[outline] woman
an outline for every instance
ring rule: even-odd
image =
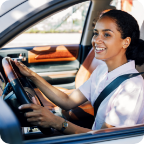
[[[15,62],[22,74],[26,76],[33,81],[36,85],[50,100],[63,109],[68,110],[73,108],[89,100],[93,105],[96,99],[102,91],[112,80],[121,75],[129,73],[137,73],[137,70],[135,68],[135,63],[140,65],[144,62],[143,57],[143,48],[139,46],[139,28],[136,20],[132,16],[125,12],[118,10],[110,10],[102,15],[97,22],[94,29],[94,35],[92,39],[92,45],[95,51],[95,58],[102,60],[106,63],[98,66],[94,71],[89,80],[84,83],[80,88],[76,90],[69,96],[52,86],[48,83],[42,78],[38,75],[29,69],[21,63]],[[98,130],[102,128],[107,128],[123,126],[128,126],[143,123],[144,111],[143,105],[144,99],[144,84],[142,76],[138,76],[133,78],[129,79],[124,82],[105,99],[101,104],[97,113],[92,130]],[[62,118],[54,115],[47,109],[38,105],[32,104],[26,104],[19,107],[20,110],[30,108],[34,111],[26,113],[27,121],[31,123],[45,128],[52,127],[65,133],[65,134],[84,133],[90,131],[92,129],[83,128],[66,121]],[[63,124],[67,124],[64,128]],[[140,44],[143,44],[142,40]]]

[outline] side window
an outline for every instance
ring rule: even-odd
[[[64,44],[79,44],[83,28],[83,27],[87,12],[90,3],[89,1],[85,1],[87,2],[80,3],[72,6],[49,17],[30,28],[23,33],[5,46],[6,47],[15,47],[34,46],[55,45]]]

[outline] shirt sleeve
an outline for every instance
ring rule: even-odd
[[[143,106],[144,98],[143,82],[139,79],[135,77],[136,78],[130,78],[132,79],[128,80],[120,85],[120,87],[119,91],[115,97],[112,101],[108,109],[109,109],[106,113],[105,123],[110,124],[110,125],[118,127],[121,126],[131,126],[136,124],[140,115],[141,111]]]
[[[82,93],[87,99],[89,101],[91,101],[91,87],[93,75],[94,72],[95,74],[96,69],[95,69],[88,80],[82,85],[79,87],[79,89]]]
[[[89,102],[91,99],[91,76],[84,84],[79,87],[79,89],[88,100]]]

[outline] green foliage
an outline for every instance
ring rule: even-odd
[[[40,30],[32,28],[33,29],[30,29],[24,32],[27,33],[77,33],[81,31],[80,29],[78,30],[73,30],[75,29],[69,30],[54,30],[52,29],[45,31]]]
[[[80,25],[81,25],[81,21],[78,19],[74,19],[73,22],[73,24],[77,26]]]

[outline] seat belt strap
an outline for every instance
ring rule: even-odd
[[[97,114],[98,109],[102,101],[113,91],[124,81],[130,78],[135,77],[144,73],[144,72],[140,72],[142,73],[137,73],[125,74],[120,76],[113,80],[110,84],[106,86],[102,92],[100,94],[96,100],[94,104],[94,121]]]

